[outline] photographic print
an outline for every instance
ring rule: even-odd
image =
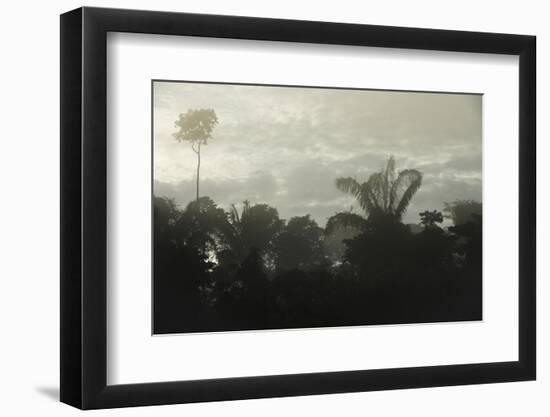
[[[482,94],[427,92],[293,86],[259,85],[153,80],[152,84],[153,152],[153,334],[157,334],[466,321],[482,320]]]

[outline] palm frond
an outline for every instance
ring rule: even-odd
[[[357,198],[361,193],[361,186],[354,178],[348,177],[344,177],[340,178],[337,178],[335,182],[336,187],[341,191],[347,193],[351,194]]]
[[[227,220],[220,225],[220,231],[226,242],[231,246],[235,246],[240,238],[241,231],[242,225],[242,219],[239,215],[238,208],[233,204],[232,204],[227,216]]]
[[[369,214],[376,212],[383,209],[384,180],[382,173],[375,173],[370,176],[366,183],[364,183],[362,189],[363,193],[363,202],[362,206],[365,211]]]
[[[412,198],[421,185],[422,175],[419,171],[412,169],[405,170],[396,175],[395,164],[395,159],[391,155],[384,168],[379,172],[371,174],[367,181],[362,184],[350,177],[336,179],[336,187],[340,190],[354,196],[365,213],[370,216],[376,213],[384,213],[400,219],[404,213]]]
[[[230,220],[232,224],[236,224],[240,223],[240,221],[238,211],[235,205],[236,204],[231,204],[231,208],[229,212],[229,214]]]
[[[358,183],[355,179],[350,177],[344,178],[338,178],[335,183],[337,188],[341,191],[353,195],[358,202],[361,208],[367,212],[369,211],[370,205],[370,198],[365,192],[365,184]]]
[[[395,202],[398,202],[392,213],[399,219],[403,216],[412,198],[421,186],[422,180],[422,175],[418,170],[412,169],[408,169],[400,172],[392,188],[396,196]],[[400,190],[403,190],[401,197],[397,196]]]
[[[381,191],[382,191],[382,204],[384,211],[387,211],[390,206],[390,201],[391,191],[392,185],[395,179],[395,159],[391,155],[386,164],[385,168],[382,172],[382,178],[383,182]]]

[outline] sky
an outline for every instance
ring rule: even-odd
[[[258,86],[155,81],[153,97],[154,163],[154,192],[156,196],[173,198],[183,207],[195,198],[196,156],[188,142],[180,143],[174,139],[176,118],[189,109],[210,108],[216,112],[218,120],[211,139],[201,150],[200,195],[212,198],[218,205],[227,209],[232,204],[240,205],[244,199],[253,203],[266,203],[276,208],[283,219],[310,214],[322,228],[330,216],[341,211],[362,212],[352,196],[344,194],[335,187],[337,177],[353,177],[360,182],[366,181],[369,175],[382,169],[391,154],[395,157],[397,170],[413,168],[423,173],[422,186],[414,197],[403,219],[404,223],[419,223],[419,212],[426,210],[443,210],[445,202],[463,199],[482,200],[482,95],[266,86]]]

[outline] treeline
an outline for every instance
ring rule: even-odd
[[[418,231],[406,226],[395,213],[404,211],[398,203],[370,207],[367,217],[347,212],[335,214],[323,229],[308,215],[282,220],[274,206],[244,202],[242,207],[224,210],[208,197],[201,197],[181,209],[170,199],[155,197],[154,205],[154,333],[168,333],[337,326],[467,320],[481,319],[482,230],[481,205],[472,201],[448,203],[446,211],[456,225],[445,229],[440,226],[444,215],[436,210],[420,213]],[[345,179],[338,187],[354,187],[351,179]],[[414,173],[407,173],[410,183],[419,180]]]

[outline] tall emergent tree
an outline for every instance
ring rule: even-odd
[[[372,173],[366,182],[361,183],[350,177],[336,179],[335,185],[340,190],[354,196],[366,215],[366,218],[350,212],[344,212],[338,213],[330,218],[327,224],[327,232],[330,233],[333,228],[342,226],[362,229],[368,217],[383,218],[390,220],[400,221],[414,195],[420,187],[422,182],[422,174],[417,170],[409,168],[396,173],[394,157],[390,156],[385,166],[380,172]]]
[[[212,109],[190,109],[185,113],[181,113],[175,122],[175,126],[179,129],[173,136],[179,142],[190,142],[192,150],[196,153],[197,157],[196,197],[197,201],[199,200],[199,183],[201,159],[201,145],[207,145],[208,140],[212,138],[212,132],[218,121],[215,111]]]

